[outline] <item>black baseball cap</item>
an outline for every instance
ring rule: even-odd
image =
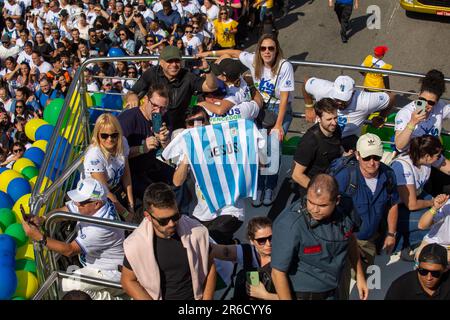
[[[448,258],[447,249],[439,244],[433,243],[425,246],[421,251],[419,257],[419,262],[423,262],[427,263],[438,264],[443,265],[445,268],[448,264]]]
[[[211,64],[211,69],[212,71],[216,76],[221,75],[225,75],[229,81],[234,81],[238,79],[242,73],[245,67],[244,67],[240,61],[229,58],[228,58],[221,60],[219,64],[213,63],[215,64]]]

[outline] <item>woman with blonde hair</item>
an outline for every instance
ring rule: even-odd
[[[84,162],[84,171],[85,177],[91,177],[99,181],[109,188],[108,197],[115,205],[120,215],[127,221],[131,221],[132,215],[119,201],[113,191],[120,188],[119,184],[121,181],[128,200],[130,212],[134,213],[134,202],[129,164],[128,162],[129,148],[126,138],[123,135],[121,127],[116,117],[109,113],[103,113],[97,120],[93,132],[92,140],[85,157]]]

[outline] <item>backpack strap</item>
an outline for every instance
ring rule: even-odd
[[[348,196],[353,197],[355,194],[358,186],[356,166],[349,160],[346,165],[349,171],[349,181],[346,188],[345,192]]]

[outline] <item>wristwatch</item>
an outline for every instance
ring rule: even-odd
[[[397,232],[391,233],[393,232],[389,232],[388,231],[387,236],[394,237],[395,239]]]
[[[41,240],[35,241],[38,243],[43,246],[46,246],[47,244],[47,236],[44,234],[41,235],[43,236]]]

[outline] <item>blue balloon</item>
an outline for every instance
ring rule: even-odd
[[[6,208],[11,209],[13,206],[15,202],[11,198],[8,194],[2,191],[0,191],[0,208]]]
[[[14,255],[10,255],[9,253],[0,251],[0,268],[2,267],[6,267],[15,269],[15,264],[16,266]]]
[[[120,57],[125,56],[125,55],[124,51],[120,48],[117,48],[113,47],[109,49],[108,54],[109,57]]]
[[[7,192],[14,201],[15,203],[21,197],[26,194],[31,193],[31,187],[29,182],[24,178],[18,177],[20,178],[16,178],[11,181],[10,182],[7,187]]]
[[[23,156],[23,157],[28,159],[32,161],[37,167],[38,168],[40,168],[44,160],[45,154],[42,150],[37,147],[30,147],[30,148],[26,150]]]
[[[57,168],[65,168],[65,166],[70,156],[71,148],[71,146],[67,139],[63,137],[59,136],[58,136],[53,150],[51,154],[51,160],[56,159],[55,163],[54,161],[54,166]],[[50,162],[53,163],[53,161]]]
[[[0,253],[5,253],[14,257],[15,257],[16,251],[16,243],[14,239],[14,238],[9,235],[5,234],[1,234],[0,237]]]
[[[1,173],[5,171],[9,169],[5,167],[4,167],[0,167],[0,173]]]
[[[94,124],[96,124],[95,123],[97,119],[103,112],[102,110],[93,109],[89,109],[89,123]]]
[[[55,127],[49,124],[47,124],[40,126],[36,131],[35,136],[36,140],[44,140],[49,141],[53,133],[54,128]]]
[[[10,300],[15,292],[17,285],[17,277],[14,268],[4,267],[0,267],[0,300]]]
[[[123,108],[123,101],[121,96],[117,95],[109,94],[107,93],[102,97],[101,102],[101,106],[104,108],[118,110],[122,110]],[[111,91],[114,92],[119,92],[117,91]]]

